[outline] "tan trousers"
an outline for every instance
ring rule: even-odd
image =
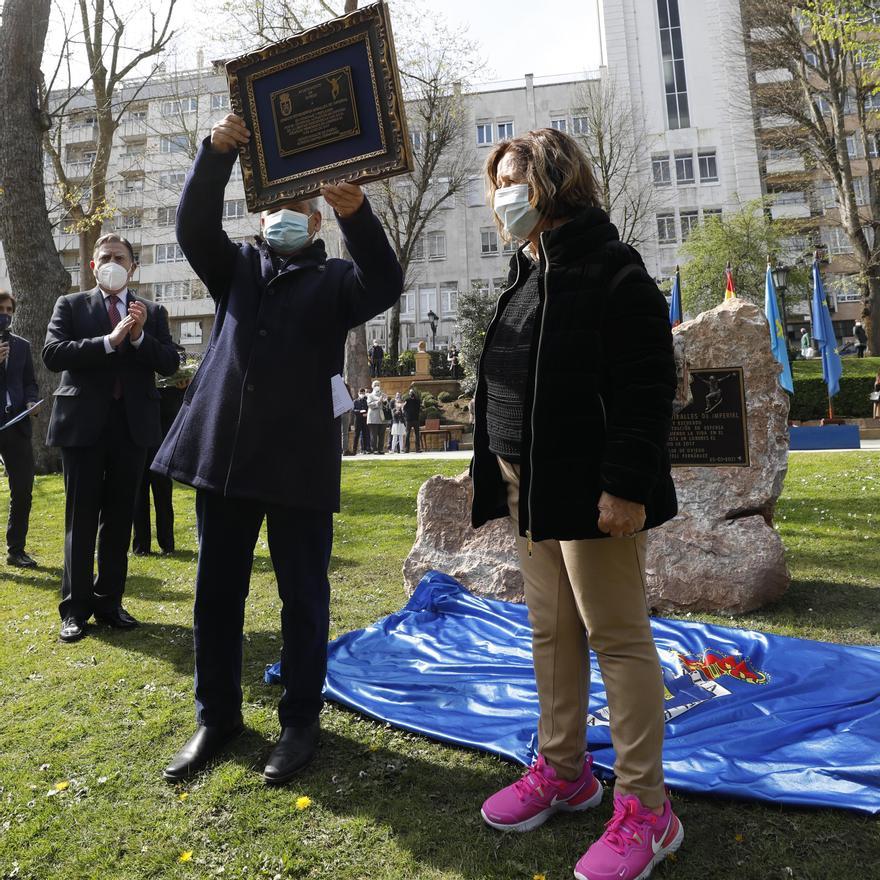
[[[533,632],[533,655],[540,709],[538,739],[540,752],[561,778],[574,779],[581,773],[585,748],[589,685],[588,642],[596,653],[608,698],[611,740],[616,753],[616,793],[636,795],[647,808],[661,807],[665,800],[662,760],[664,692],[661,668],[650,627],[644,589],[645,533],[629,538],[534,542],[529,557],[527,540],[517,535],[517,545],[525,586],[525,597]],[[498,459],[507,486],[510,512],[518,533],[519,466]]]

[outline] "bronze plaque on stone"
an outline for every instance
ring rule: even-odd
[[[668,446],[672,467],[722,467],[739,466],[746,467],[750,465],[745,391],[742,367],[690,369],[690,384],[693,400],[688,406],[673,415]]]

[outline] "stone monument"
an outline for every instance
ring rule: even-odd
[[[674,520],[648,533],[647,588],[649,606],[659,611],[721,611],[741,614],[780,598],[790,583],[782,542],[771,523],[787,469],[789,400],[778,382],[779,367],[770,350],[768,326],[761,308],[734,298],[673,330],[683,387],[679,388],[670,452],[682,464],[673,470],[681,510]],[[470,527],[471,482],[466,473],[454,478],[433,477],[422,486],[418,498],[419,533],[404,566],[405,587],[410,594],[426,571],[433,568],[447,572],[475,592],[494,598],[522,601],[522,586],[510,520],[500,520],[475,531]]]

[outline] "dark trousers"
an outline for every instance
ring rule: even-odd
[[[145,466],[137,496],[133,522],[132,549],[138,552],[147,553],[151,548],[150,498],[151,491],[155,509],[156,531],[157,542],[162,551],[171,552],[175,549],[174,533],[173,480],[163,475],[152,473],[149,468],[157,450],[152,449],[147,452]]]
[[[355,426],[353,446],[353,452],[357,453],[359,437],[361,442],[363,452],[370,452],[371,448],[370,443],[370,435],[366,421],[366,417],[355,416]]]
[[[278,709],[281,726],[307,725],[317,719],[322,705],[321,693],[326,673],[327,642],[329,629],[329,583],[327,574],[332,546],[332,513],[302,510],[196,490],[196,508],[199,549],[194,608],[195,696],[198,723],[209,725],[225,725],[233,722],[241,715],[241,677],[244,616],[255,547],[264,517],[267,522],[268,544],[282,603],[281,618],[282,641],[281,676],[284,689]]]
[[[121,605],[127,574],[127,555],[130,541],[135,500],[145,463],[146,447],[133,445],[122,400],[111,405],[107,423],[97,444],[85,447],[63,447],[61,451],[66,495],[64,561],[62,580],[62,600],[58,608],[63,619],[71,615],[85,621],[92,613],[109,611]],[[97,546],[97,577],[94,572],[96,542]]]
[[[370,374],[372,378],[377,378],[381,376],[381,372],[382,362],[377,360],[378,361],[374,361],[370,360]]]
[[[865,344],[857,343],[856,347],[857,351],[857,357],[864,358],[867,345]]]
[[[29,525],[34,477],[34,461],[31,440],[21,425],[15,425],[0,433],[0,457],[2,457],[9,483],[10,499],[6,535],[8,552],[24,552]]]
[[[415,434],[416,452],[421,452],[420,433],[420,426],[418,422],[408,422],[406,424],[406,436],[405,451],[410,453],[410,444],[411,432],[414,430]]]
[[[385,424],[383,423],[369,425],[371,445],[373,450],[377,452],[384,452],[385,432]]]

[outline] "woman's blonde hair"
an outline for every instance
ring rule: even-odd
[[[493,204],[495,191],[499,188],[497,169],[503,157],[511,155],[516,169],[529,185],[530,202],[546,218],[552,220],[571,217],[589,207],[599,206],[598,187],[588,159],[574,138],[556,129],[542,128],[500,143],[488,155],[486,164],[489,204]],[[510,239],[503,229],[503,223],[496,214],[495,221],[504,239]]]

